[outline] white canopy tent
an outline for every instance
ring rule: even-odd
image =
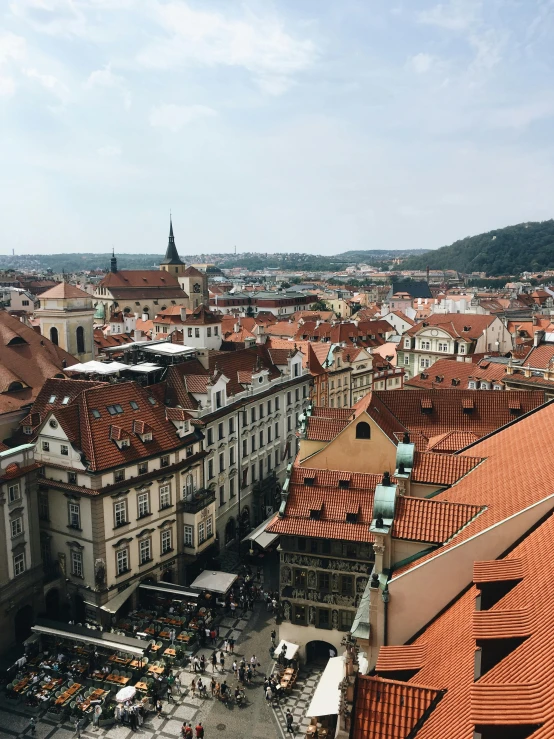
[[[129,368],[128,365],[118,362],[101,362],[94,360],[88,362],[75,364],[67,368],[66,371],[73,372],[77,372],[87,374],[96,374],[107,375],[114,374]]]
[[[112,598],[107,601],[104,605],[100,606],[101,609],[112,614],[116,614],[123,605],[136,589],[139,585],[139,581],[136,581],[122,591],[118,593]]]
[[[189,354],[195,351],[194,347],[169,342],[165,342],[160,344],[144,346],[142,351],[154,354],[172,356]]]
[[[266,520],[247,535],[243,540],[243,542],[252,541],[256,542],[262,549],[266,549],[279,538],[279,534],[273,534],[266,531],[267,527],[277,518],[278,514],[272,513]]]
[[[225,572],[204,570],[194,581],[190,587],[195,589],[208,591],[220,594],[226,594],[238,577],[237,575]]]
[[[285,659],[292,660],[295,656],[299,649],[299,645],[281,639],[274,653],[275,657],[279,656],[283,650],[283,646],[286,646],[286,651],[284,655]]]
[[[307,713],[307,717],[320,717],[330,715],[337,715],[339,711],[340,701],[340,684],[344,677],[344,667],[345,663],[344,656],[339,656],[330,658],[321,677],[314,694]]]

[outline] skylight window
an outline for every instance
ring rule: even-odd
[[[117,413],[123,413],[123,409],[121,405],[117,404],[113,407],[115,407]]]
[[[138,404],[133,400],[131,400],[130,403],[131,408],[134,410],[138,410],[139,408]]]
[[[151,396],[149,396],[148,399],[151,405],[156,405],[156,400]]]
[[[95,419],[101,418],[101,415],[98,409],[92,409],[92,414]]]
[[[65,396],[62,401],[63,406],[68,404],[70,400],[70,396]]]
[[[56,395],[51,395],[49,399],[48,403],[52,404],[53,403],[56,401]]]
[[[107,409],[111,416],[112,415],[116,415],[117,413],[117,411],[114,405],[110,405],[106,407],[108,408]]]

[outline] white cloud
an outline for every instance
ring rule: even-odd
[[[428,72],[432,67],[435,61],[434,57],[428,54],[424,53],[419,53],[409,58],[407,64],[408,68],[418,74],[424,74]]]
[[[465,31],[472,27],[479,18],[481,9],[481,0],[451,0],[447,3],[440,3],[429,10],[420,12],[417,17],[420,23],[439,27],[446,30],[459,31]]]
[[[194,105],[186,106],[171,104],[165,104],[153,109],[150,114],[149,121],[151,126],[161,128],[165,128],[174,133],[179,131],[185,126],[195,121],[207,118],[215,117],[217,113],[214,109],[203,105]]]
[[[125,108],[128,109],[131,107],[131,94],[126,85],[126,81],[123,77],[112,72],[110,65],[108,63],[104,68],[93,71],[86,80],[85,84],[85,88],[90,89],[100,88],[117,90],[121,93]]]
[[[272,94],[282,94],[292,84],[294,76],[310,67],[315,60],[316,50],[313,41],[295,39],[285,29],[281,20],[274,17],[261,17],[250,14],[241,19],[231,18],[219,12],[196,11],[184,2],[171,2],[157,7],[156,18],[165,31],[164,37],[154,42],[138,55],[138,61],[144,66],[163,69],[189,65],[212,67],[219,65],[242,68],[250,72],[261,89]]]
[[[20,19],[24,20],[35,30],[53,36],[84,36],[87,32],[87,25],[85,16],[78,2],[71,0],[14,0],[10,5],[11,13]]]
[[[5,33],[0,36],[0,96],[4,97],[8,97],[14,94],[16,87],[16,83],[12,73],[12,65],[25,57],[26,53],[26,44],[24,38],[11,33]]]
[[[23,71],[28,78],[35,80],[46,89],[63,101],[67,99],[69,92],[68,88],[56,77],[52,75],[39,73],[36,69],[30,68]]]
[[[121,154],[121,150],[118,146],[109,145],[102,147],[98,148],[97,152],[100,156],[108,158],[113,157],[119,157]]]

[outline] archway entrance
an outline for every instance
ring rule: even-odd
[[[330,657],[337,656],[337,649],[331,643],[317,640],[309,642],[306,646],[306,663],[319,663],[326,664]]]
[[[32,606],[26,605],[17,611],[14,622],[15,640],[17,644],[21,644],[26,639],[30,636],[32,627],[34,620],[34,614]]]
[[[236,535],[236,524],[234,518],[230,518],[227,523],[225,529],[225,545],[231,542],[235,539]]]

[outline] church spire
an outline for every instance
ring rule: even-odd
[[[180,265],[184,264],[179,257],[176,247],[175,242],[172,223],[172,218],[170,213],[170,226],[168,244],[166,252],[165,257],[160,264],[175,265]]]
[[[115,251],[113,247],[112,249],[112,256],[110,262],[110,269],[112,273],[117,273],[117,259],[115,256]]]

